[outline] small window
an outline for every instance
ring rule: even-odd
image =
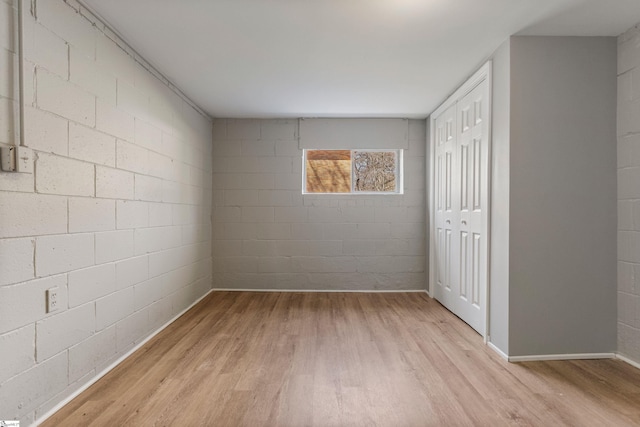
[[[401,174],[402,150],[304,150],[303,154],[304,168],[304,193],[371,194],[402,194]]]

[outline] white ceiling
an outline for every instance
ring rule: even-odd
[[[83,0],[89,7],[100,15],[132,46],[213,117],[426,117],[511,34],[616,36],[640,21],[640,0]]]

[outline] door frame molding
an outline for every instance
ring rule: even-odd
[[[481,298],[485,308],[485,333],[483,337],[485,343],[489,342],[490,334],[490,287],[491,243],[491,187],[492,165],[492,62],[490,59],[468,79],[429,116],[429,138],[428,142],[429,164],[429,174],[427,175],[428,201],[429,255],[429,272],[427,293],[434,299],[435,283],[435,245],[435,178],[435,120],[452,105],[465,96],[483,82],[487,81],[488,99],[487,121],[488,125],[488,156],[487,160],[488,166],[486,188],[487,194],[486,219],[482,225],[484,234],[486,238],[486,258],[487,262],[485,279],[486,289]]]

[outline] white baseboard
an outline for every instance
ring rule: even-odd
[[[243,289],[235,288],[215,288],[211,291],[240,292],[263,292],[286,293],[428,293],[425,289],[418,290],[414,289],[404,290],[337,290],[315,289],[255,289],[241,288]]]
[[[508,362],[546,361],[561,360],[578,360],[601,359],[612,359],[616,358],[616,353],[579,353],[577,354],[562,354],[540,355],[514,356],[508,356]]]
[[[636,368],[640,369],[640,362],[635,361],[628,358],[622,355],[618,354],[616,354],[616,358]]]
[[[214,290],[212,289],[195,301],[188,307],[179,313],[135,346],[98,374],[88,382],[43,415],[36,420],[32,426],[38,426],[79,395],[107,374],[117,366],[161,332],[181,316],[201,301]]]
[[[491,342],[489,340],[487,343],[488,347],[495,351],[500,357],[506,361],[509,361],[509,356],[506,354],[500,349]]]

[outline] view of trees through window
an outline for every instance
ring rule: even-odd
[[[395,150],[305,150],[305,193],[399,193],[398,181],[399,177],[399,153]]]

